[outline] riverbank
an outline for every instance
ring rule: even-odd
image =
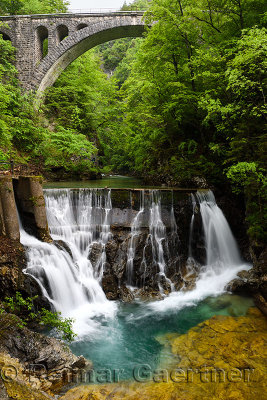
[[[264,343],[267,339],[267,323],[265,317],[257,309],[251,308],[246,316],[237,318],[220,316],[212,318],[191,329],[183,336],[168,335],[164,340],[171,346],[173,357],[173,368],[159,368],[155,370],[151,370],[148,365],[143,366],[136,378],[140,382],[136,383],[127,382],[118,384],[91,386],[82,385],[67,392],[60,400],[86,400],[90,398],[97,400],[106,400],[112,398],[118,400],[167,400],[178,399],[182,400],[223,399],[236,400],[265,399],[265,375],[267,371],[265,361],[267,355]]]
[[[34,193],[19,190],[18,183],[32,181],[22,177],[5,190],[3,196],[6,205],[6,195],[16,197],[24,226],[28,230],[34,221],[39,226],[38,217],[46,202],[47,221],[43,225],[48,230],[49,226],[51,237],[46,243],[36,239],[39,230],[33,229],[28,235],[20,225],[20,241],[4,236],[0,243],[0,277],[2,284],[1,300],[5,296],[15,294],[18,289],[24,296],[38,294],[37,307],[49,306],[41,303],[49,298],[51,303],[67,317],[75,316],[78,339],[71,347],[76,356],[84,355],[88,359],[93,360],[94,369],[111,363],[116,370],[124,363],[129,372],[129,359],[134,364],[139,356],[140,365],[151,360],[151,369],[161,367],[159,360],[162,344],[167,344],[173,354],[167,354],[168,364],[174,360],[179,369],[184,365],[176,361],[183,355],[192,361],[196,358],[194,369],[204,366],[200,355],[206,356],[209,366],[213,358],[218,369],[221,361],[214,356],[220,349],[220,342],[215,340],[205,328],[211,324],[211,332],[227,333],[229,340],[247,349],[254,340],[252,336],[247,337],[249,341],[234,335],[236,331],[250,332],[249,327],[253,323],[253,332],[263,332],[260,314],[256,310],[243,317],[244,310],[234,306],[236,299],[216,297],[225,292],[225,285],[238,274],[236,279],[228,285],[229,290],[254,297],[258,306],[265,312],[262,304],[266,301],[265,256],[251,253],[254,258],[253,269],[248,271],[249,267],[240,257],[228,224],[211,191],[198,192],[194,189],[172,190],[165,188],[161,190],[141,189],[48,189],[34,197]],[[1,336],[4,341],[2,356],[4,369],[11,359],[16,357],[16,369],[20,380],[17,388],[15,382],[4,387],[10,398],[48,398],[35,396],[53,396],[65,385],[59,372],[59,386],[53,383],[47,388],[47,377],[43,376],[43,384],[36,387],[32,393],[33,386],[25,382],[25,369],[29,363],[37,364],[43,360],[51,381],[53,374],[53,354],[57,342],[51,347],[44,337],[22,328],[13,327],[9,332],[9,337]],[[131,398],[128,389],[138,398],[141,388],[145,386],[149,400],[156,394],[154,387],[147,382],[131,383],[116,387],[119,398]],[[242,213],[238,214],[230,203],[225,213],[235,228],[242,219]],[[187,348],[181,353],[183,342],[179,342],[176,352],[173,340],[187,335],[194,337],[193,343],[187,342]],[[99,387],[94,389],[96,398],[102,399],[103,390],[108,394],[115,389],[107,386],[99,393]],[[184,392],[178,393],[172,382],[157,382],[170,385],[170,392],[177,396],[183,396]],[[38,348],[42,354],[50,347],[45,357],[34,354],[25,357],[25,353],[31,353],[33,348]],[[188,254],[196,260],[195,269],[189,273]],[[209,348],[204,346],[213,340],[214,353],[209,360]],[[203,342],[191,332],[201,332],[207,339]],[[60,364],[55,370],[61,371],[66,355],[62,353]],[[198,342],[203,351],[195,355],[194,344]],[[253,393],[254,388],[239,387],[246,397],[249,390]],[[225,197],[219,200],[222,207],[227,204]],[[38,183],[40,191],[40,178],[35,178],[33,188]],[[236,302],[245,304],[247,300],[242,298]],[[230,359],[234,355],[229,353],[229,366],[233,366]],[[135,234],[137,238],[135,245],[131,239]],[[29,213],[34,217],[29,225]],[[257,351],[251,357],[259,359]],[[127,361],[123,359],[124,352],[128,354]],[[77,392],[78,397],[89,393]],[[214,317],[203,325],[203,320]],[[244,350],[244,361],[249,356]],[[167,326],[166,331],[162,331],[161,326]],[[140,289],[132,288],[130,282]],[[198,392],[204,394],[202,386]],[[256,367],[261,369],[260,360]],[[4,226],[3,235],[8,232]],[[159,393],[166,390],[160,387]],[[233,396],[226,391],[225,395]],[[161,254],[165,257],[157,258]]]
[[[236,317],[224,316],[215,316],[201,323],[183,335],[171,334],[166,335],[160,340],[172,351],[168,366],[160,365],[155,369],[146,364],[134,372],[136,382],[132,381],[121,382],[118,377],[117,383],[109,384],[87,385],[90,369],[78,371],[77,368],[69,374],[68,382],[74,384],[74,379],[79,385],[67,391],[59,400],[106,400],[111,398],[118,400],[169,400],[173,399],[192,400],[210,399],[249,400],[253,398],[260,400],[266,399],[264,390],[266,369],[265,359],[267,355],[265,345],[267,338],[267,324],[266,319],[258,309],[252,307],[245,316]],[[13,358],[6,354],[1,347],[0,362],[2,379],[0,386],[1,400],[19,399],[24,400],[55,400],[52,388],[53,373],[36,369],[29,372],[21,358]],[[73,365],[81,366],[84,361],[78,363],[70,353],[59,353],[59,347],[52,357],[56,361],[53,368],[57,383],[53,386],[58,388],[62,387],[58,378],[62,375],[62,369],[66,368],[66,359],[72,361]],[[101,379],[108,379],[104,382],[114,382],[107,372],[102,372]],[[41,351],[49,354],[48,350],[43,347]],[[39,361],[46,362],[39,354]],[[46,343],[56,340],[47,338]],[[38,359],[35,354],[34,360]],[[65,354],[62,360],[61,355]],[[1,344],[3,339],[1,334]]]

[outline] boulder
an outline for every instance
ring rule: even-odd
[[[11,314],[4,313],[0,315],[0,352],[4,353],[17,360],[23,366],[24,374],[31,377],[35,382],[37,387],[42,390],[53,392],[58,392],[65,383],[66,377],[80,369],[90,369],[93,365],[82,356],[78,357],[74,355],[64,343],[55,338],[45,336],[39,333],[34,332],[21,325],[21,320],[17,317]],[[40,369],[42,372],[40,377]]]

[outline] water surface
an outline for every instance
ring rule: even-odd
[[[169,367],[175,360],[168,345],[168,334],[180,335],[185,333],[191,328],[215,315],[229,315],[236,316],[245,315],[249,307],[253,305],[253,301],[249,298],[242,297],[226,293],[218,297],[210,297],[195,305],[180,309],[171,308],[153,307],[153,303],[142,303],[128,304],[118,303],[118,309],[115,317],[108,319],[101,317],[95,319],[95,327],[94,331],[71,345],[72,351],[77,355],[83,355],[92,361],[96,371],[101,369],[122,370],[121,380],[133,379],[134,371],[144,365],[149,365],[152,371],[159,367]]]
[[[48,182],[44,184],[44,188],[103,188],[107,187],[113,189],[123,188],[127,189],[144,188],[159,188],[161,187],[146,186],[142,180],[137,178],[117,175],[112,176],[105,176],[101,179],[96,180],[80,181],[53,182]]]

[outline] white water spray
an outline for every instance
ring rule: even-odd
[[[210,296],[218,296],[224,292],[226,284],[236,277],[239,271],[251,269],[250,265],[244,263],[241,259],[236,242],[234,238],[228,223],[221,210],[217,205],[212,191],[198,191],[196,195],[199,203],[203,226],[207,259],[206,265],[203,265],[200,269],[198,279],[197,278],[195,289],[186,292],[182,291],[171,293],[169,297],[160,302],[153,302],[148,306],[156,311],[165,311],[172,308],[179,309],[197,304],[200,301]]]
[[[21,228],[21,241],[28,249],[28,264],[25,272],[35,278],[40,285],[44,294],[64,317],[73,317],[77,320],[73,329],[81,335],[90,332],[99,326],[96,317],[113,317],[117,307],[116,303],[107,300],[101,286],[101,282],[106,260],[105,246],[111,237],[110,226],[110,212],[112,208],[110,191],[102,189],[84,189],[74,190],[66,189],[56,190],[45,190],[45,195],[48,221],[51,234],[54,240],[61,241],[59,245],[44,243],[29,235]],[[187,292],[173,292],[162,301],[150,303],[147,307],[156,311],[163,311],[169,308],[181,308],[195,304],[207,297],[221,294],[224,290],[226,284],[234,278],[239,271],[251,268],[241,261],[237,246],[228,224],[211,191],[202,191],[197,193],[196,198],[199,204],[203,225],[205,240],[207,259],[206,265],[201,266],[195,289]],[[144,191],[141,192],[140,209],[133,222],[132,229],[132,235],[128,250],[128,271],[132,271],[136,245],[135,241],[140,232],[142,217],[146,207],[149,209],[149,232],[146,243],[152,247],[153,263],[158,266],[159,275],[166,279],[166,263],[163,244],[166,239],[166,227],[162,220],[161,199],[160,191],[152,190],[148,193],[148,203],[144,199]],[[94,265],[90,262],[90,255],[95,244],[99,252]],[[177,228],[172,207],[170,226],[173,233],[177,235]],[[190,232],[193,236],[194,219],[192,216]],[[145,250],[144,248],[142,265],[146,266]]]
[[[73,317],[77,320],[73,329],[79,333],[84,333],[93,328],[94,322],[87,323],[90,318],[101,315],[112,316],[116,308],[116,304],[108,301],[101,287],[101,280],[106,259],[105,246],[111,235],[109,224],[109,213],[111,208],[110,191],[102,190],[85,190],[74,191],[67,189],[61,190],[45,190],[45,196],[48,222],[51,235],[54,240],[60,240],[67,244],[66,248],[52,244],[44,243],[27,234],[22,228],[21,233],[21,243],[28,247],[28,264],[25,272],[33,276],[39,284],[44,294],[54,306],[56,310],[61,312],[64,317]],[[100,254],[94,269],[89,259],[92,246],[95,242],[98,246]]]
[[[145,192],[143,189],[140,193],[140,208],[133,221],[131,227],[131,236],[128,248],[127,257],[127,282],[129,287],[134,286],[133,271],[135,254],[136,252],[136,245],[141,232],[144,212],[147,211],[149,214],[148,226],[149,230],[143,251],[143,256],[141,264],[141,268],[143,271],[143,283],[145,283],[146,273],[148,264],[146,258],[146,248],[151,245],[152,255],[152,263],[157,267],[158,273],[159,283],[158,283],[160,291],[164,293],[160,282],[161,279],[165,280],[173,290],[174,287],[171,281],[166,276],[166,269],[168,254],[168,242],[166,232],[166,227],[162,219],[161,196],[160,190],[147,190],[146,202],[145,199]],[[169,214],[171,234],[171,238],[174,239],[177,235],[177,228],[174,215],[173,203]],[[165,241],[165,249],[163,244]]]
[[[142,218],[144,211],[144,190],[140,190],[140,208],[138,212],[133,220],[131,227],[131,235],[128,247],[127,256],[127,263],[126,267],[127,271],[127,284],[130,286],[134,286],[133,277],[133,273],[134,261],[136,249],[137,239],[141,232],[140,229],[142,222]]]

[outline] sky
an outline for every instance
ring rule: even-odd
[[[86,10],[88,11],[91,9],[99,9],[103,8],[112,9],[118,9],[124,4],[124,0],[69,0],[70,4],[69,9],[73,10],[76,9]],[[129,3],[129,0],[125,2]]]

